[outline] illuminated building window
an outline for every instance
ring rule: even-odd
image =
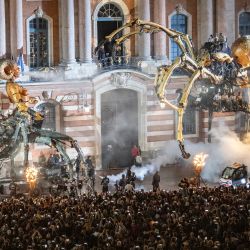
[[[239,34],[242,36],[246,35],[250,35],[250,12],[242,12],[239,17]]]
[[[182,14],[176,14],[171,17],[171,29],[173,29],[175,30],[186,34],[187,32],[187,23],[188,19],[186,15]],[[174,60],[177,56],[181,55],[181,50],[177,44],[171,38],[171,60]]]
[[[29,39],[30,51],[29,58],[30,66],[31,68],[44,67],[49,66],[49,62],[48,43],[48,22],[45,18],[41,18],[35,17],[29,21]]]

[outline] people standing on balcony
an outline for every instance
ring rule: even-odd
[[[122,50],[121,46],[116,46],[115,48],[114,63],[115,64],[117,65],[122,64],[122,59],[123,53],[122,55]]]
[[[97,52],[98,54],[98,60],[102,65],[103,67],[105,63],[105,52],[104,45],[101,45]]]

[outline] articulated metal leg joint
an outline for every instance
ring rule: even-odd
[[[180,141],[178,141],[179,143],[179,147],[181,151],[182,155],[182,156],[184,159],[188,159],[190,157],[190,153],[187,153],[185,150],[184,144]]]

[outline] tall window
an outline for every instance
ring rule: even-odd
[[[45,116],[42,127],[44,129],[46,129],[54,131],[56,130],[56,105],[52,103],[48,102],[44,102],[46,103],[40,103],[42,104],[38,105],[36,109],[40,111],[45,113]]]
[[[187,32],[187,16],[183,14],[176,14],[171,17],[171,29],[173,29],[175,30],[186,34]],[[177,44],[171,38],[171,60],[173,60],[182,53],[181,52],[181,51]]]
[[[248,35],[250,35],[250,12],[244,12],[240,14],[239,19],[239,32],[241,36]]]
[[[196,134],[197,129],[196,124],[196,109],[191,106],[187,105],[183,118],[183,134],[185,135],[189,135]],[[193,102],[192,98],[194,97],[190,96],[188,102],[191,103]]]
[[[44,67],[49,66],[48,44],[48,21],[45,19],[36,17],[29,22],[29,26],[30,34],[29,32],[30,48],[30,59],[29,57],[30,62],[30,66],[31,68]]]
[[[184,114],[183,119],[183,134],[185,135],[196,134],[196,111],[192,108],[187,107]]]

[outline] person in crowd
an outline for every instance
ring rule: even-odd
[[[109,183],[109,179],[106,175],[102,180],[101,183],[102,187],[102,191],[103,193],[107,193],[109,191],[108,187]]]
[[[123,191],[126,185],[126,179],[125,174],[122,174],[122,177],[119,181],[119,186],[121,191]]]
[[[88,177],[90,178],[91,182],[91,187],[94,191],[95,187],[95,167],[92,163],[88,169]]]
[[[139,148],[134,144],[131,150],[132,165],[134,165],[136,162],[136,157],[140,155]]]
[[[114,159],[114,155],[113,148],[112,144],[107,144],[107,146],[106,144],[104,148],[103,146],[103,167],[104,169],[108,169],[112,168]]]
[[[17,185],[14,180],[15,179],[12,179],[9,185],[10,195],[11,196],[16,196],[17,192]]]
[[[83,193],[81,193],[83,186],[83,181],[82,180],[78,180],[77,182],[78,194],[80,195]]]
[[[125,189],[126,192],[133,192],[134,190],[134,184],[131,180],[131,182],[126,184]]]
[[[60,157],[58,153],[54,153],[54,151],[52,154],[51,152],[47,161],[47,167],[50,168],[51,168],[58,164],[60,160]]]
[[[160,178],[159,171],[156,171],[156,172],[153,176],[152,184],[153,188],[153,192],[155,192],[159,190],[160,188],[160,184],[159,186],[160,182]]]
[[[78,154],[75,164],[76,168],[75,166],[76,176],[77,180],[79,180],[80,171],[81,165],[81,160],[79,155]]]
[[[128,167],[126,174],[126,184],[129,183],[130,183],[132,174],[131,167],[132,166]]]
[[[77,194],[77,184],[75,179],[73,179],[70,184],[69,189],[70,194],[69,192],[69,194],[71,197],[75,197]]]
[[[38,162],[39,166],[44,167],[46,167],[47,160],[43,152],[44,151],[40,151],[39,157],[38,158]]]
[[[86,164],[88,169],[94,168],[93,167],[93,163],[90,155],[88,155],[85,161]]]
[[[188,188],[186,193],[181,190],[150,192],[137,191],[131,192],[120,192],[113,194],[98,194],[91,196],[84,194],[80,197],[54,196],[42,196],[34,198],[25,196],[13,199],[12,197],[1,200],[0,205],[0,248],[4,250],[13,249],[98,249],[123,249],[179,249],[183,250],[194,249],[215,249],[219,250],[226,249],[249,249],[249,223],[248,219],[249,211],[249,189],[242,187],[233,188],[217,187],[204,187],[202,188]]]

